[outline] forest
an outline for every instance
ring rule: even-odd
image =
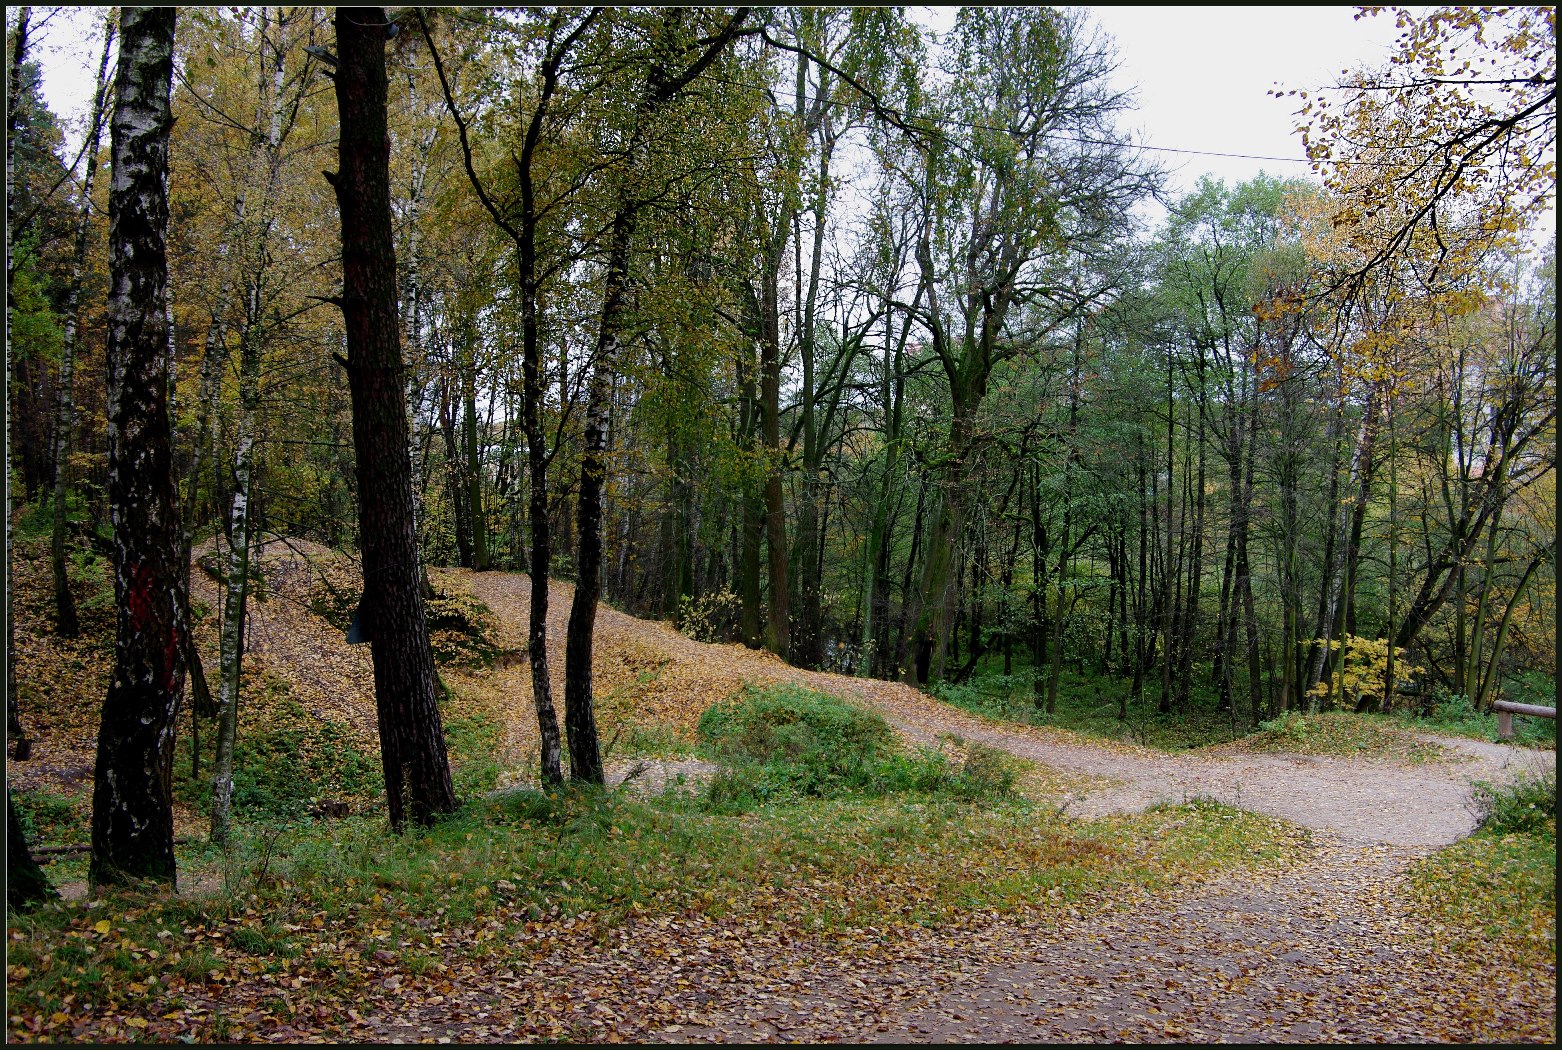
[[[259,617],[290,601],[362,664],[369,829],[439,835],[500,781],[472,777],[472,758],[524,739],[514,776],[555,822],[635,751],[723,757],[708,800],[785,796],[774,777],[734,788],[722,740],[781,739],[812,717],[856,743],[879,738],[814,694],[768,693],[716,662],[696,673],[676,732],[619,710],[683,657],[637,665],[618,615],[663,622],[722,661],[858,680],[859,697],[908,697],[962,719],[1174,749],[1330,732],[1413,734],[1439,720],[1490,727],[1495,703],[1556,706],[1555,234],[1555,14],[1551,8],[1393,10],[1403,31],[1388,65],[1343,71],[1336,90],[1290,92],[1312,175],[1201,182],[1177,195],[1156,152],[1136,147],[1113,44],[1085,9],[962,7],[940,38],[909,8],[103,8],[95,52],[70,59],[96,85],[86,126],[71,131],[43,100],[37,40],[59,8],[8,11],[7,673],[11,787],[74,684],[90,800],[74,810],[92,890],[173,883],[193,853],[258,842],[257,763],[291,761],[261,749],[253,711],[278,689]],[[1031,781],[973,744],[947,772],[866,757],[879,793],[898,777],[971,798]],[[17,862],[49,827],[39,794],[8,790],[12,905],[53,898],[39,867]],[[490,724],[460,714],[479,671],[505,683]],[[294,594],[276,558],[297,557],[316,581]],[[40,1023],[74,1009],[32,985]],[[1552,721],[1523,721],[1525,741],[1554,749]],[[354,793],[324,780],[310,798]],[[40,1038],[13,1015],[8,1035]]]

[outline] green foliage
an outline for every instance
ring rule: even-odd
[[[15,264],[10,287],[10,295],[13,307],[10,313],[10,346],[13,359],[35,361],[43,360],[56,361],[60,358],[64,334],[48,296],[49,278],[39,271],[40,261],[29,243],[14,248]]]
[[[749,685],[732,701],[711,706],[700,719],[698,732],[704,751],[721,765],[707,790],[708,802],[718,811],[742,811],[767,802],[801,798],[877,797],[904,792],[938,793],[969,800],[1010,798],[1020,770],[1016,761],[982,748],[973,748],[957,770],[941,754],[924,750],[911,755],[901,750],[888,723],[882,717],[830,695],[792,685],[778,685],[761,689]]]
[[[1395,715],[1405,724],[1413,728],[1492,742],[1499,742],[1497,716],[1479,712],[1468,698],[1460,694],[1439,693],[1435,696],[1429,713],[1419,716],[1406,712]],[[1513,721],[1514,737],[1509,743],[1524,746],[1555,749],[1556,733],[1554,720],[1515,715]],[[1512,691],[1511,698],[1519,702],[1551,706],[1555,700],[1554,686],[1549,678],[1538,674],[1521,676],[1522,689]],[[1550,691],[1548,695],[1532,687],[1535,679],[1540,679]]]
[[[1536,832],[1555,822],[1556,788],[1555,772],[1542,775],[1521,775],[1512,784],[1502,785],[1480,782],[1474,785],[1473,802],[1480,830],[1498,835]]]
[[[234,810],[251,817],[295,817],[320,798],[364,800],[379,796],[383,789],[383,773],[379,756],[365,751],[351,732],[336,723],[316,717],[287,695],[287,685],[275,679],[264,680],[265,695],[253,699],[253,722],[246,718],[234,743]],[[210,810],[210,750],[216,734],[203,733],[203,767],[201,777],[192,781],[187,775],[189,738],[181,734],[176,769],[187,773],[176,780],[175,797],[202,812]]]
[[[1056,711],[1050,715],[1036,705],[1033,670],[1025,668],[1011,675],[979,674],[961,684],[939,683],[931,691],[941,700],[988,718],[1041,726],[1052,726],[1099,738],[1129,741],[1170,751],[1186,750],[1233,739],[1230,713],[1216,711],[1212,693],[1196,685],[1186,709],[1160,713],[1156,706],[1156,686],[1148,686],[1139,701],[1127,696],[1131,689],[1130,680],[1061,670]],[[1120,707],[1127,699],[1128,719],[1118,719]]]
[[[64,844],[77,841],[90,810],[86,798],[72,798],[46,788],[40,788],[32,791],[12,790],[11,797],[21,826],[30,847],[36,847],[42,844]]]
[[[70,574],[73,586],[81,596],[78,602],[78,612],[82,614],[101,613],[113,610],[115,602],[112,565],[109,559],[100,556],[93,549],[76,550],[70,557]]]

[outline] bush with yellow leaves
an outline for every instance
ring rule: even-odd
[[[1415,675],[1424,673],[1424,668],[1410,664],[1403,649],[1395,649],[1394,688],[1384,697],[1384,683],[1388,670],[1389,640],[1346,635],[1344,639],[1318,639],[1314,644],[1327,645],[1330,650],[1337,653],[1344,647],[1343,666],[1338,666],[1312,689],[1310,695],[1317,698],[1326,711],[1330,705],[1356,707],[1363,697],[1379,698],[1385,711],[1392,709],[1397,688],[1412,683]]]

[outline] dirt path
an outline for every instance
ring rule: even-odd
[[[908,739],[926,744],[949,732],[1092,780],[1066,812],[1085,818],[1203,796],[1290,820],[1317,831],[1312,854],[1279,871],[1234,874],[1162,899],[1128,899],[1086,919],[1039,924],[1012,917],[979,917],[965,928],[904,933],[900,941],[857,950],[850,944],[773,943],[715,926],[688,931],[707,947],[691,958],[640,959],[633,927],[624,928],[583,979],[612,1002],[638,1004],[628,1017],[599,1009],[602,997],[578,994],[572,1037],[664,1041],[1336,1041],[1554,1039],[1555,980],[1492,987],[1479,960],[1453,956],[1407,918],[1398,889],[1411,862],[1472,830],[1471,784],[1555,768],[1555,754],[1445,737],[1431,738],[1455,755],[1423,764],[1294,755],[1174,755],[1130,745],[1089,741],[1064,731],[989,723],[902,685],[792,669],[764,653],[693,642],[665,625],[638,620],[604,607],[598,617],[597,679],[622,682],[615,660],[639,675],[643,701],[685,689],[724,697],[744,683],[790,680],[855,697],[882,712]],[[526,578],[503,574],[469,576],[474,592],[511,625],[525,625]],[[552,604],[567,608],[569,587],[555,583]]]
[[[942,703],[903,684],[791,668],[771,655],[736,645],[706,645],[681,635],[667,624],[637,619],[603,606],[598,615],[596,673],[600,693],[609,692],[653,668],[654,681],[637,685],[635,702],[650,706],[687,693],[722,700],[745,682],[793,681],[858,699],[879,711],[911,741],[932,745],[943,733],[1002,749],[1061,771],[1116,783],[1069,800],[1068,814],[1087,818],[1203,796],[1338,835],[1344,843],[1359,845],[1436,846],[1452,842],[1474,828],[1469,802],[1472,781],[1504,781],[1521,773],[1555,769],[1555,753],[1441,736],[1427,736],[1457,757],[1418,765],[1378,760],[1296,755],[1175,755],[1129,744],[1093,741],[1065,731],[992,722]],[[525,576],[502,573],[466,575],[474,593],[494,610],[509,638],[524,639],[529,585]],[[535,740],[536,726],[530,719],[529,668],[518,668],[515,676],[525,682],[515,723],[517,738]],[[563,615],[550,616],[550,654],[556,694],[562,692]],[[573,592],[569,585],[554,582],[549,599],[555,610],[566,609]],[[698,703],[668,712],[691,726],[705,705]]]

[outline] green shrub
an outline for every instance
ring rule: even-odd
[[[34,791],[12,791],[11,796],[21,828],[31,847],[46,843],[62,843],[78,839],[86,821],[85,816],[80,810],[84,808],[85,799],[79,800],[62,795],[46,788],[41,788]]]
[[[1555,772],[1540,775],[1522,774],[1511,784],[1501,786],[1479,781],[1474,787],[1473,804],[1480,829],[1497,835],[1539,831],[1555,819],[1556,787]]]
[[[383,774],[379,755],[366,752],[353,732],[336,723],[316,717],[288,695],[285,682],[268,678],[263,685],[270,696],[253,700],[260,712],[255,722],[242,726],[234,745],[233,804],[237,811],[252,817],[284,817],[301,815],[316,798],[341,799],[375,797],[383,791]],[[210,810],[212,764],[216,733],[214,724],[210,732],[203,726],[201,776],[193,781],[189,777],[188,737],[181,735],[176,768],[181,773],[175,785],[175,797],[202,812]]]
[[[950,779],[946,789],[959,797],[973,799],[993,799],[1010,797],[1015,794],[1015,786],[1026,765],[1024,761],[1002,750],[979,744],[973,744],[968,747],[964,761],[957,775]]]
[[[1011,795],[1022,763],[990,749],[973,746],[958,770],[941,755],[924,749],[910,754],[902,749],[883,717],[830,695],[789,684],[760,689],[749,685],[732,700],[707,709],[697,729],[703,750],[721,766],[706,790],[709,803],[720,811],[742,811],[769,801],[802,797],[882,796],[902,792],[940,793],[963,799],[989,799]]]

